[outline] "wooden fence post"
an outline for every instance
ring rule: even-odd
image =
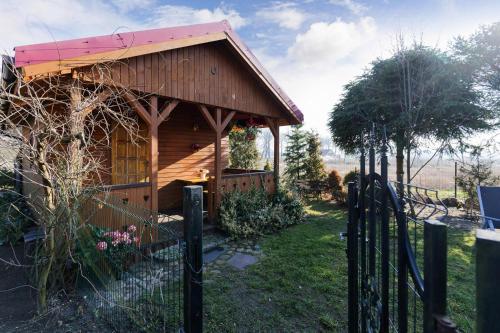
[[[498,311],[500,307],[500,290],[499,286],[500,268],[500,233],[488,230],[476,230],[476,305],[477,313],[476,330],[478,333],[495,332],[500,332],[500,321]]]
[[[446,315],[447,261],[447,226],[443,223],[436,220],[426,220],[424,226],[424,333],[431,333],[435,332],[435,317],[443,317]]]
[[[203,331],[202,292],[202,270],[203,266],[202,245],[202,222],[203,214],[202,209],[203,205],[202,186],[185,186],[183,190],[184,239],[186,248],[184,262],[184,328],[186,333],[200,333]]]

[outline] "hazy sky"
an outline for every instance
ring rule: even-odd
[[[371,1],[345,0],[261,1],[256,0],[236,1],[225,1],[93,0],[72,1],[68,0],[1,0],[0,5],[0,20],[2,27],[0,38],[0,49],[11,54],[13,46],[18,45],[134,30],[223,20],[227,19],[282,87],[303,111],[307,128],[315,128],[325,135],[328,113],[341,95],[343,85],[360,73],[376,57],[387,55],[393,47],[396,35],[402,33],[410,39],[421,38],[430,45],[446,48],[452,36],[470,34],[482,24],[488,24],[500,20],[500,0],[430,0],[408,1],[384,0]]]

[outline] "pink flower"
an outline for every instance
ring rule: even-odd
[[[137,227],[134,225],[130,225],[127,230],[129,233],[133,233],[137,231]]]
[[[121,235],[122,234],[118,231],[111,231],[113,232],[108,232],[104,233],[105,238],[106,237],[109,237],[115,240],[116,239],[120,237]]]
[[[126,232],[123,232],[119,238],[120,241],[125,242],[129,239],[130,239],[130,235]]]
[[[138,237],[133,237],[133,241],[134,243],[139,244],[140,240]]]
[[[112,244],[115,248],[120,242],[120,241],[116,239],[112,241]]]
[[[96,244],[96,249],[99,251],[103,251],[107,249],[108,244],[104,241],[101,241]]]

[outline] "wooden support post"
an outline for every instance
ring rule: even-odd
[[[201,333],[203,330],[203,323],[202,298],[203,294],[202,283],[202,269],[203,265],[202,240],[202,209],[203,205],[202,186],[185,186],[183,189],[183,205],[184,227],[184,239],[186,243],[184,271],[184,331],[187,333]]]
[[[500,273],[500,233],[488,230],[476,230],[476,307],[477,311],[476,332],[480,333],[493,332],[500,332],[500,321],[498,317],[498,310],[500,306],[500,289],[498,284]]]
[[[265,118],[266,121],[270,130],[273,135],[274,141],[274,160],[273,162],[274,170],[275,183],[276,189],[279,185],[279,174],[280,152],[280,143],[279,124],[277,120],[269,118]]]
[[[220,108],[216,108],[216,126],[217,130],[216,130],[215,153],[215,205],[218,209],[221,201],[221,192],[222,170],[221,149],[222,131],[223,131],[222,127],[222,123],[221,114],[222,112]]]
[[[210,220],[215,219],[215,210],[220,206],[222,190],[221,188],[222,178],[222,146],[221,148],[222,133],[234,116],[236,112],[231,110],[227,115],[223,121],[222,118],[222,110],[219,108],[216,109],[215,119],[214,119],[205,105],[199,104],[198,106],[200,111],[210,127],[216,132],[215,145],[215,160],[214,164],[215,176],[214,182],[209,184],[208,189],[209,195],[208,206],[208,210]],[[212,203],[212,198],[209,197],[212,195],[212,189],[214,193],[213,204]]]
[[[150,140],[150,172],[151,194],[151,209],[155,215],[158,210],[158,99],[156,96],[152,96],[150,103],[150,118],[151,120],[149,128]],[[155,223],[157,221],[156,216],[155,216],[153,218]]]
[[[274,143],[274,161],[273,163],[274,169],[275,185],[277,189],[279,185],[280,169],[279,165],[280,163],[280,141],[279,126],[277,123],[275,128]]]

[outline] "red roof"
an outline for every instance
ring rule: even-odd
[[[225,20],[220,22],[156,29],[134,32],[118,33],[111,35],[83,38],[22,46],[15,47],[15,63],[16,67],[22,67],[40,64],[48,62],[68,60],[74,58],[124,49],[128,49],[134,47],[154,44],[223,32],[227,35],[228,39],[232,40],[248,59],[256,69],[295,115],[302,123],[303,119],[303,114],[263,67],[255,56],[232,29],[228,22]]]

